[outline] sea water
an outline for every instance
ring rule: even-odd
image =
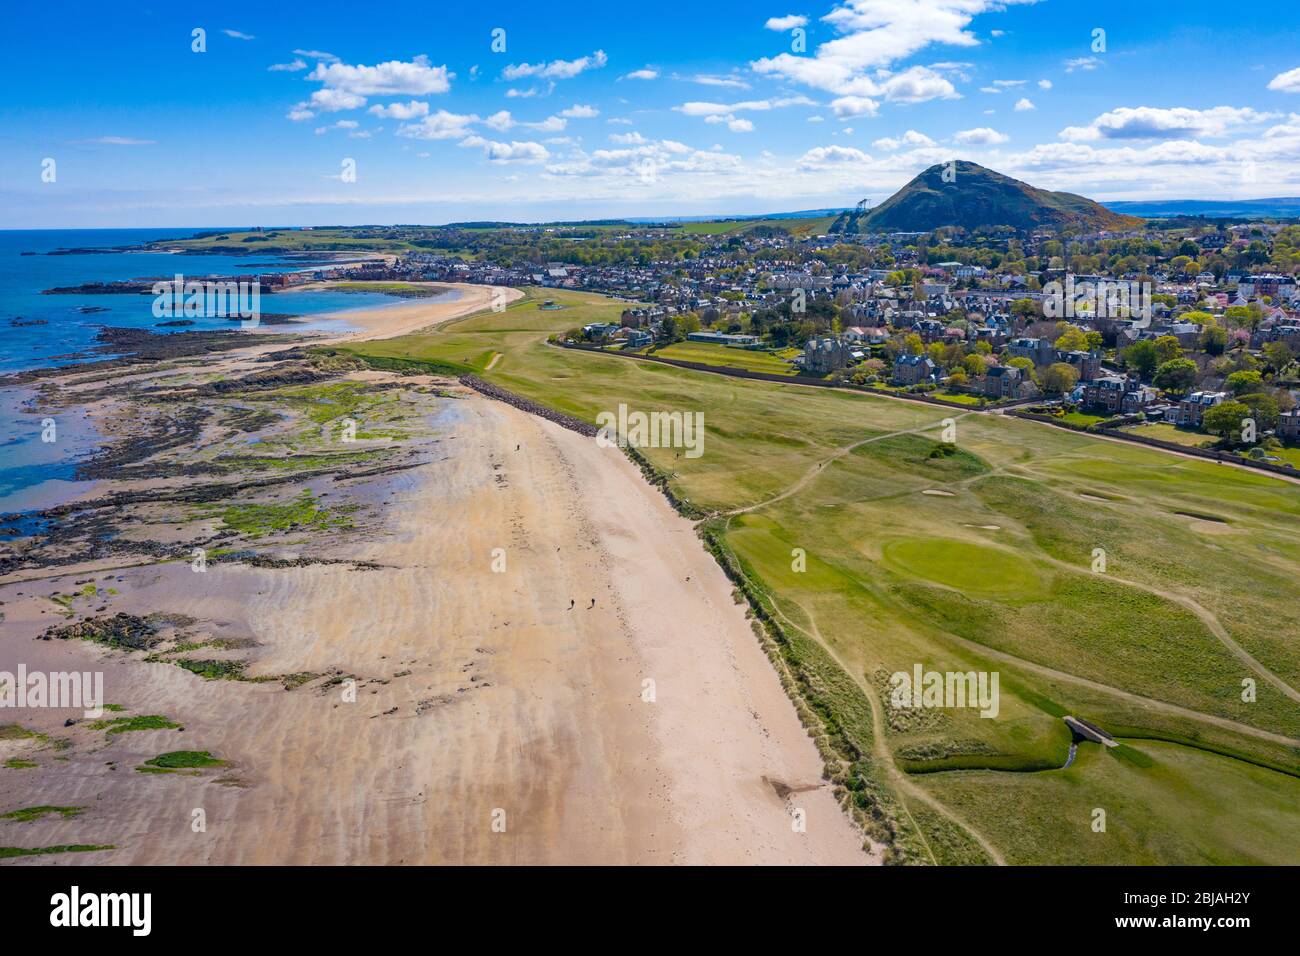
[[[153,312],[153,297],[146,294],[42,294],[43,290],[91,283],[153,278],[172,280],[177,273],[190,277],[278,272],[330,266],[330,261],[283,257],[256,252],[241,256],[133,251],[50,255],[56,250],[137,246],[152,240],[186,238],[199,230],[173,229],[125,229],[117,230],[0,230],[0,374],[107,358],[112,354],[94,351],[98,333],[103,326],[139,328],[161,333],[214,329],[239,329],[239,324],[220,317],[195,317],[193,326],[162,327]],[[87,484],[74,481],[77,463],[96,449],[99,439],[92,424],[73,408],[57,416],[57,441],[42,441],[44,416],[32,411],[30,388],[0,388],[0,513],[52,507],[84,489]],[[262,314],[284,313],[303,317],[295,323],[265,327],[274,333],[316,330],[351,331],[345,318],[318,319],[318,315],[400,304],[408,300],[380,293],[320,290],[279,292],[261,296]]]

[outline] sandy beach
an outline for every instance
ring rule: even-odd
[[[29,759],[35,767],[0,771],[0,810],[39,804],[84,807],[75,818],[45,817],[22,825],[22,845],[112,844],[77,857],[77,863],[869,864],[875,860],[821,778],[822,766],[727,580],[692,529],[619,451],[448,382],[356,371],[348,379],[387,388],[428,418],[417,467],[303,482],[321,499],[357,502],[368,517],[352,531],[272,536],[257,543],[277,566],[221,562],[197,574],[183,561],[100,562],[0,577],[5,622],[2,663],[37,670],[102,670],[109,700],[136,715],[163,715],[182,727],[107,734],[72,710],[23,711],[21,725],[42,736],[0,740],[0,759]],[[97,614],[168,615],[187,645],[235,648],[248,665],[242,680],[210,680],[182,667],[80,640],[32,640],[52,625],[89,616],[64,617],[47,595],[90,580],[100,585]],[[488,306],[491,289],[465,285],[454,302],[421,301],[345,316],[362,330],[329,340],[404,334]],[[221,766],[174,773],[139,772],[149,757],[180,749],[210,752]],[[269,346],[255,345],[205,364],[205,372],[230,377],[264,366]],[[177,518],[176,540],[197,532]],[[160,518],[147,535],[157,541],[165,529]],[[15,860],[54,863],[66,856]]]
[[[338,314],[339,318],[358,327],[359,331],[341,333],[336,336],[328,332],[331,341],[357,341],[398,336],[408,334],[491,307],[494,299],[504,306],[522,297],[522,292],[515,288],[444,282],[434,283],[408,282],[404,285],[421,285],[436,289],[448,289],[456,292],[456,298],[446,301],[432,301],[416,298],[404,303],[391,305],[376,309],[361,309]],[[315,318],[330,318],[328,314]],[[313,288],[309,284],[302,289]]]

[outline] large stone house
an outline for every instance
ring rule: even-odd
[[[1202,424],[1205,411],[1226,400],[1229,394],[1225,392],[1216,392],[1202,391],[1192,393],[1181,400],[1175,413],[1175,424],[1200,428]]]
[[[931,383],[937,381],[938,366],[926,355],[916,355],[902,354],[897,357],[895,361],[892,381],[894,385],[909,386]]]

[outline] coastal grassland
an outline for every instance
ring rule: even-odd
[[[412,282],[390,281],[358,281],[331,282],[328,287],[336,291],[353,292],[375,292],[404,297],[433,297],[443,294],[447,289]]]
[[[462,362],[504,388],[588,421],[624,402],[633,410],[703,412],[704,454],[692,459],[671,448],[640,449],[674,496],[711,515],[700,530],[772,631],[778,666],[846,799],[867,814],[872,834],[889,842],[896,860],[1047,862],[1059,858],[1053,841],[1073,838],[1053,806],[1052,780],[1080,780],[1094,806],[1122,806],[1133,833],[1182,832],[1190,846],[1177,849],[1171,840],[1111,840],[1086,859],[1111,863],[1254,859],[1258,847],[1221,827],[1178,827],[1177,814],[1206,815],[1257,780],[1285,795],[1300,776],[1300,707],[1256,668],[1295,688],[1300,682],[1299,622],[1292,583],[1300,566],[1300,488],[1276,478],[1001,416],[939,408],[851,392],[745,380],[548,345],[549,333],[616,317],[625,304],[585,294],[543,290],[498,314],[480,313],[420,335],[352,347],[380,360]],[[973,707],[915,711],[890,701],[890,675],[918,665],[937,671],[993,671],[1001,677],[998,714],[984,719]],[[1160,758],[1148,766],[1135,756],[1116,771],[1112,754],[1062,770],[1070,745],[1065,714],[1087,718]],[[1300,859],[1300,803],[1263,803],[1290,824],[1269,830],[1271,858]],[[1155,768],[1178,765],[1215,777],[1205,795],[1155,778]],[[1257,681],[1257,701],[1241,699],[1243,678]],[[1104,574],[1092,570],[1098,548],[1107,556]],[[538,310],[543,295],[564,308]],[[990,782],[977,800],[971,780]]]
[[[1119,859],[1132,864],[1189,865],[1295,865],[1295,811],[1300,802],[1300,780],[1211,753],[1163,742],[1123,740],[1120,748],[1109,749],[1082,743],[1077,761],[1069,769],[1027,774],[961,771],[919,781],[960,812],[982,821],[986,831],[1001,847],[1009,864],[1109,864]],[[1094,810],[1105,810],[1105,832],[1093,832]],[[1034,808],[1035,813],[1008,812],[1008,808]]]
[[[797,370],[792,364],[777,357],[772,352],[735,348],[711,343],[686,341],[673,344],[648,353],[658,357],[715,366],[744,369],[750,371],[781,375],[794,375]]]
[[[1125,427],[1122,431],[1139,436],[1191,447],[1209,447],[1215,444],[1215,439],[1203,433],[1180,428],[1166,422],[1154,422]]]
[[[224,526],[253,538],[261,537],[270,533],[301,529],[321,531],[351,527],[347,506],[336,508],[325,508],[308,488],[304,488],[297,496],[282,502],[246,503],[232,504],[217,510],[204,510],[195,516],[203,518],[219,517]]]
[[[150,774],[162,774],[182,772],[196,773],[203,770],[227,765],[227,761],[216,758],[209,751],[171,751],[147,760],[135,768],[139,772]]]
[[[305,230],[284,229],[280,230],[235,230],[189,238],[171,239],[154,243],[156,247],[208,253],[225,252],[264,254],[286,251],[301,252],[341,251],[346,252],[394,252],[407,251],[418,248],[408,240],[395,237],[357,235],[355,229],[323,229]]]
[[[18,822],[30,822],[42,819],[50,815],[56,815],[63,819],[70,819],[79,816],[87,808],[71,806],[56,806],[44,805],[20,808],[0,814],[0,820],[6,820]]]
[[[31,848],[0,846],[0,859],[8,859],[28,856],[51,855],[65,853],[90,852],[117,848],[113,845],[82,844],[70,844]]]
[[[741,235],[759,227],[773,227],[783,229],[795,236],[825,235],[835,220],[836,216],[785,218],[742,220],[723,220],[681,223],[680,229],[684,235]]]

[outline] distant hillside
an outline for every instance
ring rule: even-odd
[[[961,161],[955,164],[955,176],[952,182],[943,182],[944,163],[925,170],[887,200],[869,212],[858,225],[859,231],[926,231],[945,226],[960,226],[968,229],[1004,225],[1027,231],[1042,226],[1078,225],[1090,229],[1131,227],[1141,220],[1114,212],[1087,198],[1070,193],[1042,190],[971,162]]]
[[[1296,218],[1300,217],[1300,197],[1279,197],[1245,200],[1190,200],[1122,201],[1105,203],[1106,207],[1118,213],[1153,218],[1196,216],[1211,218]]]

